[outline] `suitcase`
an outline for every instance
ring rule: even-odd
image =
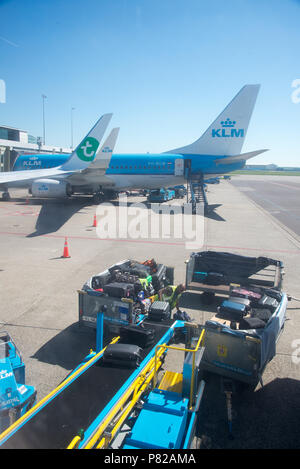
[[[243,330],[264,328],[266,324],[264,321],[258,318],[252,317],[248,317],[242,319],[239,324],[239,330]]]
[[[235,288],[231,290],[230,295],[231,297],[244,298],[249,299],[251,302],[256,303],[262,298],[262,295],[256,292],[242,288]]]
[[[157,272],[157,266],[158,268],[156,261],[154,259],[151,259],[144,261],[143,264],[149,267],[150,267],[151,273],[153,273]]]
[[[140,278],[147,278],[150,274],[151,276],[151,270],[149,266],[140,263],[134,262],[132,262],[130,266],[129,272],[133,275],[137,275]]]
[[[245,305],[227,300],[225,300],[218,309],[219,314],[223,317],[229,319],[233,321],[239,321],[248,313],[247,309]]]
[[[150,320],[160,321],[168,319],[170,319],[171,315],[171,311],[169,302],[159,301],[154,301],[151,306],[149,310],[148,316]]]
[[[132,325],[130,326],[122,327],[120,330],[120,338],[121,342],[124,342],[128,344],[134,344],[142,348],[148,347],[150,345],[154,343],[155,337],[155,333],[154,329],[148,329],[141,325]]]
[[[248,312],[251,308],[251,302],[250,300],[246,298],[230,297],[229,297],[228,301],[229,301],[245,305]]]
[[[132,344],[127,344],[115,343],[117,344],[108,345],[104,352],[103,356],[103,360],[105,364],[113,365],[121,367],[132,368],[137,368],[140,364],[143,358],[142,355],[142,349],[136,345]]]
[[[114,281],[120,283],[126,283],[133,284],[137,282],[139,282],[139,277],[135,275],[133,275],[128,272],[122,272],[118,271],[115,273],[115,277]]]
[[[152,282],[153,286],[156,291],[160,290],[160,289],[165,287],[167,283],[167,268],[166,266],[162,264],[159,264],[158,263],[156,272],[152,274]]]
[[[204,283],[211,285],[219,285],[224,283],[225,281],[225,277],[222,273],[214,272],[208,272],[206,277],[204,281]]]
[[[279,302],[280,302],[282,298],[282,294],[278,291],[274,289],[265,289],[264,292],[267,295],[275,299]]]
[[[91,282],[91,286],[94,290],[103,289],[106,284],[110,282],[111,278],[111,275],[109,271],[108,271],[99,275],[93,276]]]
[[[272,315],[272,312],[268,309],[252,309],[251,313],[251,317],[254,317],[263,320],[266,324]]]
[[[134,285],[132,284],[114,282],[108,284],[104,286],[104,293],[108,295],[109,296],[119,298],[131,298],[135,297],[135,292]]]
[[[205,272],[194,272],[193,275],[193,280],[194,282],[198,282],[200,283],[205,282],[207,277],[207,273]]]
[[[268,309],[273,313],[277,307],[278,305],[278,301],[274,298],[271,297],[267,295],[264,295],[258,302],[256,305],[256,308],[259,308]]]

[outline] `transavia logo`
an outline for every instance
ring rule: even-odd
[[[235,128],[236,124],[236,121],[232,121],[232,120],[228,118],[224,121],[221,121],[221,128],[217,129],[212,129],[212,137],[215,138],[215,137],[222,138],[222,137],[229,138],[239,137],[243,138],[244,136],[244,129],[237,129]]]
[[[99,145],[99,141],[92,137],[87,137],[82,143],[77,151],[77,154],[80,159],[84,161],[91,161],[93,160]]]

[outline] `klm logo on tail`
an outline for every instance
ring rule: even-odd
[[[244,136],[244,129],[235,129],[236,121],[233,121],[228,118],[224,121],[221,121],[221,127],[223,128],[216,129],[212,129],[212,137],[215,138],[215,137],[222,138],[222,137],[229,138],[243,138]]]

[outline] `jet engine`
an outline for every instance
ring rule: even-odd
[[[31,193],[35,197],[51,198],[62,197],[69,197],[72,193],[72,189],[70,184],[63,180],[47,179],[38,179],[32,183]]]

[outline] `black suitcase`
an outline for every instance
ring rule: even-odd
[[[103,289],[105,285],[111,281],[111,275],[109,271],[108,271],[93,277],[91,283],[92,288],[95,289]]]
[[[171,315],[171,311],[169,302],[159,301],[154,301],[151,306],[148,313],[148,318],[152,320],[159,321],[170,319]]]
[[[272,313],[274,312],[278,305],[278,301],[274,298],[271,297],[267,295],[264,295],[258,302],[255,306],[257,308],[269,309]]]
[[[142,348],[148,347],[150,345],[154,343],[155,333],[154,329],[150,329],[146,328],[142,325],[133,325],[129,326],[123,327],[120,330],[120,341],[126,343],[130,344],[134,344]]]
[[[227,300],[225,300],[218,309],[218,313],[223,317],[230,320],[235,321],[240,321],[247,313],[248,312],[246,306],[242,304]]]
[[[133,298],[135,295],[135,289],[133,284],[131,284],[114,282],[106,285],[105,285],[103,290],[105,294],[106,294],[112,297],[121,298]]]
[[[214,272],[208,272],[206,277],[205,278],[203,283],[205,283],[211,285],[219,285],[224,283],[225,281],[225,277],[222,273]]]
[[[282,294],[278,291],[274,289],[265,289],[264,293],[268,296],[272,297],[272,298],[276,299],[276,301],[280,302],[282,298]]]
[[[128,272],[126,272],[116,271],[114,275],[115,279],[115,282],[122,283],[127,283],[134,284],[134,283],[139,281],[139,277],[135,275],[133,275]]]
[[[266,324],[264,321],[258,318],[252,317],[246,317],[248,318],[243,318],[239,323],[239,330],[257,329],[264,328]]]
[[[129,368],[137,368],[140,364],[143,358],[142,355],[142,349],[136,345],[131,344],[127,344],[115,343],[117,344],[108,345],[103,355],[103,360],[105,364],[107,364]]]
[[[166,266],[162,264],[159,264],[158,263],[156,272],[152,274],[152,282],[153,286],[156,291],[160,290],[160,289],[165,287],[167,283],[167,268]]]
[[[121,269],[124,272],[129,272],[130,274],[138,276],[138,278],[147,278],[150,274],[151,276],[151,271],[150,267],[143,264],[139,262],[131,260],[127,268]]]
[[[249,299],[245,298],[233,297],[229,297],[228,301],[238,303],[244,305],[246,307],[247,311],[250,311],[251,307],[251,301]]]
[[[251,317],[254,317],[263,320],[266,324],[272,315],[272,312],[268,309],[259,309],[253,308],[251,312]]]

